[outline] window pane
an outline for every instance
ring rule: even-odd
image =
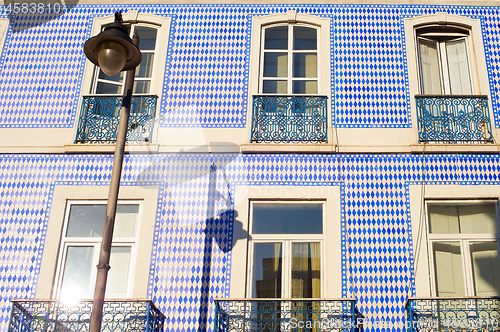
[[[263,82],[263,93],[272,94],[286,94],[287,92],[287,82],[285,81],[276,81],[266,80],[264,81]]]
[[[151,53],[147,53],[142,55],[142,60],[138,67],[136,69],[136,78],[150,78],[152,74],[152,70],[154,57],[154,54]]]
[[[61,287],[60,298],[69,300],[86,299],[91,298],[90,289],[90,280],[92,268],[94,268],[93,263],[93,253],[94,247],[90,246],[86,247],[71,246],[67,248],[66,259]]]
[[[288,26],[280,26],[278,27],[274,27],[265,29],[265,34],[264,49],[277,49],[284,50],[288,49]]]
[[[253,234],[322,234],[323,230],[323,217],[321,204],[255,204],[253,207]]]
[[[121,94],[122,92],[122,86],[120,85],[111,84],[107,83],[99,82],[97,84],[96,90],[96,94]]]
[[[460,245],[458,242],[441,242],[433,244],[434,261],[435,267],[436,287],[437,295],[441,297],[450,297],[465,296],[464,279]]]
[[[87,205],[73,204],[70,208],[70,213],[68,226],[66,234],[67,237],[102,237],[104,226],[104,222],[106,214],[106,205],[102,204]],[[135,234],[136,222],[138,210],[138,205],[129,205],[121,204],[117,206],[117,211],[115,219],[115,224],[113,236],[116,237],[133,237]]]
[[[295,53],[293,56],[293,77],[298,77],[317,78],[317,55],[314,53]]]
[[[111,267],[108,274],[108,279],[106,289],[106,298],[126,298],[128,280],[129,272],[131,251],[131,247],[112,247],[110,257],[110,265]]]
[[[317,81],[293,81],[293,93],[296,94],[316,94],[317,92]]]
[[[440,70],[439,66],[438,57],[437,43],[432,41],[426,40],[419,38],[418,41],[418,48],[420,60],[421,78],[422,94],[441,94],[441,85]]]
[[[498,226],[497,222],[495,204],[485,204],[483,205],[465,205],[458,208],[459,213],[460,227],[460,233],[489,233],[491,234],[498,233]]]
[[[69,237],[102,237],[106,212],[106,205],[101,204],[87,205],[79,205],[73,204],[70,208],[69,222],[68,224],[66,236]]]
[[[287,77],[288,67],[288,61],[287,53],[276,52],[274,53],[266,52],[264,55],[264,77]]]
[[[459,233],[458,211],[457,206],[443,205],[429,205],[428,208],[429,219],[430,233],[445,234],[455,233]]]
[[[139,36],[139,49],[142,50],[153,50],[155,49],[157,30],[153,28],[144,27],[140,27],[140,26],[135,28],[135,33],[136,31]]]
[[[116,213],[114,230],[113,235],[115,237],[134,237],[135,235],[136,226],[138,214],[139,205],[118,205]]]
[[[496,215],[495,204],[482,204],[478,205],[429,205],[428,208],[430,224],[430,233],[441,234],[456,234],[460,233],[464,234],[473,233],[486,233],[493,234],[498,232],[498,227]]]
[[[123,82],[124,72],[122,71],[112,76],[110,76],[106,75],[103,71],[99,69],[99,79],[111,81],[118,82]]]
[[[282,247],[281,243],[255,243],[254,248],[253,282],[253,298],[281,298],[282,265]]]
[[[460,40],[446,42],[446,47],[451,93],[457,95],[468,95],[472,94],[472,89],[468,63],[465,38]]]
[[[151,83],[148,79],[147,81],[134,81],[134,89],[133,93],[136,94],[148,94],[150,90],[150,87]]]
[[[293,50],[317,50],[317,30],[313,28],[301,27],[296,26],[294,29],[294,37]]]
[[[476,296],[500,296],[500,266],[498,254],[497,243],[495,242],[473,242],[470,246],[470,250],[472,258],[473,271]]]
[[[292,262],[291,277],[292,281],[291,298],[321,298],[321,293],[320,287],[321,282],[320,277],[321,273],[320,260],[320,243],[292,243]]]

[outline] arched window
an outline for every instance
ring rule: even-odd
[[[316,27],[299,24],[281,24],[264,27],[262,32],[263,34],[261,50],[261,78],[260,93],[267,94],[318,94],[318,30]]]
[[[436,25],[421,26],[416,29],[417,43],[417,51],[419,58],[420,80],[421,93],[425,94],[468,95],[473,95],[475,90],[472,78],[471,69],[471,55],[469,49],[469,43],[470,31],[462,27],[450,25]]]

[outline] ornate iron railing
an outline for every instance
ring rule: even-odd
[[[83,97],[82,107],[75,141],[89,143],[115,142],[117,133],[120,116],[119,117],[122,100],[122,96],[110,96],[94,95]],[[132,97],[130,115],[127,136],[127,141],[132,142],[138,142],[151,141],[154,120],[157,95],[141,95]]]
[[[253,109],[251,142],[290,142],[295,143],[318,142],[327,142],[327,96],[294,96],[253,96]]]
[[[74,304],[69,304],[56,300],[13,300],[8,332],[44,332],[48,331],[67,332],[88,331],[89,327],[92,308],[92,301],[81,301]],[[143,331],[148,332],[162,332],[165,318],[163,314],[159,311],[151,300],[106,300],[104,305],[101,332],[108,332]]]
[[[416,299],[408,299],[406,306],[407,317],[406,324],[406,332],[439,331],[479,331],[483,332],[500,330],[500,298],[496,297],[486,298],[472,297],[462,298],[438,298]]]
[[[460,143],[469,142],[473,143],[492,142],[493,140],[490,121],[487,96],[420,95],[415,96],[418,119],[419,141],[424,142]]]
[[[349,331],[354,332],[355,326],[355,299],[340,299],[336,300],[326,299],[220,299],[215,301],[216,307],[215,332],[235,332],[244,331],[267,332],[288,331],[292,332],[307,331]]]

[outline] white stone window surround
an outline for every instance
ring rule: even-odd
[[[325,298],[342,298],[342,254],[349,255],[341,252],[341,221],[340,186],[256,186],[252,185],[246,186],[242,185],[235,188],[235,199],[238,203],[234,207],[237,212],[236,223],[242,226],[235,225],[233,235],[230,298],[251,298],[250,285],[253,281],[248,267],[250,244],[249,234],[252,202],[274,202],[279,201],[291,203],[299,203],[310,202],[323,204],[323,234],[318,235],[323,239],[321,250],[321,266],[322,270],[321,281],[321,295]],[[304,241],[309,239],[307,234],[302,236]],[[260,235],[260,237],[271,237],[274,235]]]
[[[325,214],[325,201],[317,200],[293,200],[289,201],[275,200],[251,200],[250,204],[249,231],[249,238],[247,272],[248,279],[247,286],[247,296],[254,298],[253,280],[255,261],[255,245],[260,244],[268,244],[277,243],[281,244],[281,279],[281,298],[292,298],[292,282],[291,278],[292,266],[292,248],[293,244],[306,243],[319,243],[320,269],[320,295],[326,283],[325,278],[325,267],[327,263],[325,261],[325,241],[324,230],[326,225]],[[283,205],[304,204],[310,204],[321,205],[323,217],[322,224],[323,228],[322,233],[314,234],[256,234],[252,232],[253,226],[253,212],[255,204],[279,204]],[[321,296],[314,296],[314,298],[321,298]]]
[[[444,204],[467,204],[496,203],[497,207],[497,220],[498,218],[498,200],[500,196],[500,190],[499,186],[491,185],[473,185],[435,184],[422,186],[421,184],[409,185],[411,225],[414,263],[413,261],[415,284],[415,295],[420,298],[431,297],[436,297],[436,289],[432,253],[431,242],[439,238],[435,236],[429,235],[428,227],[427,205],[439,203]],[[495,235],[486,236],[479,235],[477,239],[486,238],[491,241]]]
[[[290,10],[286,13],[282,14],[274,14],[252,18],[251,42],[251,46],[249,70],[249,75],[247,109],[247,133],[246,137],[250,137],[252,120],[252,110],[253,96],[259,94],[261,81],[261,48],[263,44],[264,28],[268,26],[288,23],[303,25],[309,27],[314,27],[318,29],[317,40],[318,95],[327,96],[327,125],[328,145],[336,145],[336,139],[332,129],[331,108],[331,45],[330,35],[331,19],[307,14],[298,13],[294,10]],[[290,149],[291,144],[273,144],[273,149]],[[313,144],[308,144],[304,148],[309,149]],[[261,147],[267,144],[261,143],[257,144]]]
[[[66,211],[69,201],[83,201],[94,202],[98,199],[102,201],[107,199],[109,188],[105,186],[67,185],[55,185],[44,247],[35,297],[39,299],[53,299],[56,293],[58,261]],[[144,187],[131,187],[125,186],[120,189],[120,202],[141,202],[142,206],[139,217],[142,220],[138,229],[136,246],[137,250],[136,256],[141,258],[135,260],[135,265],[131,270],[131,289],[127,295],[131,298],[147,298],[148,287],[154,231],[156,219],[156,209],[158,200],[159,190],[158,186]]]
[[[100,205],[105,209],[107,201],[101,200],[68,200],[66,207],[64,224],[60,244],[60,251],[58,256],[58,260],[53,297],[65,300],[62,294],[63,278],[65,271],[69,247],[80,247],[93,248],[93,254],[91,259],[91,264],[89,284],[89,294],[88,298],[92,298],[97,272],[96,268],[98,261],[102,237],[70,237],[66,236],[70,221],[70,212],[72,207],[80,205]],[[126,293],[125,297],[129,298],[132,292],[134,278],[135,264],[137,260],[137,249],[138,239],[141,227],[141,219],[143,202],[135,200],[119,200],[117,205],[133,205],[138,206],[137,218],[133,237],[120,237],[114,236],[112,248],[130,248],[129,266],[127,272],[128,276],[126,282]],[[116,298],[113,296],[105,296],[108,298]],[[71,297],[76,296],[72,293]],[[108,282],[110,280],[108,273]]]
[[[484,95],[488,96],[488,106],[490,119],[493,123],[493,110],[491,100],[491,95],[488,77],[482,32],[480,20],[446,13],[439,13],[432,15],[427,15],[404,19],[404,31],[406,47],[406,55],[408,72],[410,104],[411,118],[412,116],[413,140],[414,144],[418,144],[418,128],[417,113],[415,101],[415,95],[421,94],[420,87],[420,74],[417,44],[417,36],[416,29],[425,25],[444,24],[459,26],[465,29],[469,30],[468,44],[468,53],[471,78],[475,95]],[[496,141],[496,131],[492,130]]]
[[[155,124],[153,128],[153,134],[152,141],[156,143],[159,127],[158,129],[159,110],[161,103],[166,60],[170,34],[171,18],[142,13],[134,10],[130,10],[122,14],[124,24],[142,25],[157,28],[156,45],[154,62],[152,70],[151,85],[149,94],[153,95],[157,95],[155,119]],[[94,65],[86,58],[85,70],[82,81],[80,97],[78,103],[78,115],[74,128],[75,132],[78,125],[79,114],[81,110],[82,96],[91,94],[97,72]],[[91,36],[95,36],[101,32],[104,26],[114,21],[114,15],[96,18],[93,23]]]

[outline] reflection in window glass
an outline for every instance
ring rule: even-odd
[[[473,273],[476,296],[500,296],[500,267],[497,244],[496,242],[471,242],[470,249],[472,260]]]
[[[111,250],[110,259],[110,266],[112,267],[109,271],[108,276],[108,280],[106,290],[106,297],[111,298],[126,298],[128,282],[131,252],[131,247],[117,247],[113,246]]]
[[[293,77],[313,78],[317,77],[317,57],[315,53],[296,53],[293,57]]]
[[[495,204],[489,204],[467,205],[446,205],[434,204],[428,206],[430,233],[437,234],[448,234],[491,233],[498,233],[498,228],[496,216]]]
[[[68,237],[102,237],[104,226],[104,222],[106,214],[106,205],[102,204],[95,204],[91,205],[81,204],[73,204],[70,208],[69,224],[68,225],[66,235]],[[132,237],[135,235],[136,221],[138,210],[138,205],[129,205],[119,204],[117,207],[113,237]]]
[[[319,298],[321,293],[320,286],[321,276],[320,255],[320,243],[292,243],[292,257],[291,278],[292,282],[291,287],[291,298]]]
[[[295,26],[293,31],[294,31],[294,43],[293,50],[317,50],[317,30],[313,28]]]
[[[90,278],[93,266],[94,247],[90,246],[69,246],[67,249],[62,285],[61,286],[60,298],[65,299],[87,299],[91,298],[90,289]]]
[[[296,94],[316,94],[317,92],[317,81],[293,81],[293,93]]]
[[[264,77],[287,77],[288,67],[287,60],[288,62],[287,54],[279,52],[271,53],[266,52],[264,55]]]
[[[323,230],[323,217],[321,204],[282,204],[261,203],[253,205],[253,234],[322,234]]]
[[[286,94],[287,92],[287,83],[288,82],[284,81],[265,80],[264,82],[263,80],[263,93],[276,94]]]
[[[437,242],[433,244],[436,280],[436,285],[437,295],[441,297],[456,297],[465,296],[464,279],[460,243],[458,242]]]
[[[141,51],[150,50],[155,50],[157,33],[157,29],[140,26],[135,27],[135,31],[139,36],[139,48]]]
[[[282,247],[281,243],[255,243],[254,248],[253,282],[253,298],[281,298],[282,261]]]
[[[279,26],[265,29],[265,35],[264,48],[267,50],[275,49],[278,50],[284,50],[288,49],[288,26]]]

